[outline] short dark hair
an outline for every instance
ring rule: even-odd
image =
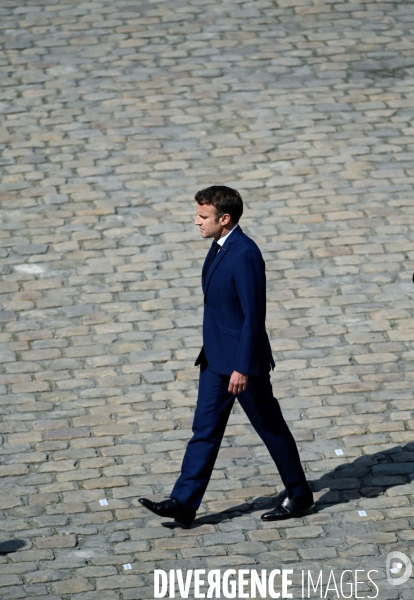
[[[233,223],[238,223],[243,211],[243,201],[238,191],[226,186],[211,186],[196,193],[195,199],[199,205],[212,205],[216,208],[217,214],[217,219],[224,214],[229,214]]]

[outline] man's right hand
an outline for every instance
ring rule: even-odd
[[[234,395],[236,395],[246,390],[248,380],[248,376],[240,373],[234,370],[230,378],[229,384],[228,391]]]

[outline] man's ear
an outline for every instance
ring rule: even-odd
[[[221,223],[222,225],[226,225],[230,222],[231,218],[229,214],[225,213],[227,214],[222,215],[221,218]]]

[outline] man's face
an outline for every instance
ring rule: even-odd
[[[216,219],[217,212],[215,207],[212,205],[201,205],[197,204],[197,215],[195,219],[195,225],[199,226],[200,231],[202,238],[209,238],[214,237],[217,241],[222,235],[224,226],[228,224],[230,220],[229,214],[225,214]]]

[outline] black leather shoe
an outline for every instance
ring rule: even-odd
[[[175,522],[185,528],[189,528],[194,520],[196,515],[196,511],[184,505],[178,500],[176,498],[172,498],[159,502],[154,502],[145,498],[140,498],[139,502],[146,508],[159,516],[173,518]]]
[[[272,521],[288,519],[299,515],[303,511],[313,506],[314,505],[314,501],[312,492],[306,495],[294,498],[288,498],[286,489],[282,496],[281,496],[277,505],[274,509],[266,513],[262,514],[261,519],[264,521]]]

